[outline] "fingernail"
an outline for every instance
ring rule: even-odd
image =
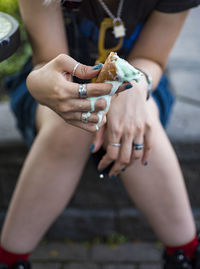
[[[93,70],[97,70],[101,68],[103,65],[101,62],[100,64],[93,66]]]
[[[105,168],[102,168],[97,170],[101,173],[104,169]]]
[[[118,176],[115,175],[112,175],[111,178],[114,179]]]
[[[144,166],[148,166],[148,162],[147,160],[144,164]]]
[[[126,169],[127,168],[124,168],[120,171],[124,172]]]
[[[95,146],[96,145],[92,144],[89,150],[90,152],[94,152],[93,151],[95,147]]]
[[[133,87],[132,86],[131,84],[127,84],[125,87],[125,89],[129,89]]]

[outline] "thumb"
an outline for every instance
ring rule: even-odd
[[[79,63],[74,59],[68,55],[64,54],[61,54],[55,58],[55,62],[60,70],[61,71],[63,72],[64,71],[68,73],[81,79],[89,79],[93,78],[97,76],[103,64],[101,63],[92,67],[93,66],[89,66]]]
[[[96,132],[93,142],[93,148],[92,153],[94,153],[98,151],[101,147],[102,146],[104,141],[105,125],[103,126]]]
[[[79,63],[74,73],[74,77],[75,76],[81,79],[90,79],[96,77],[98,74],[103,65],[102,63],[101,65],[101,63],[92,67],[93,66],[82,65],[84,64]]]

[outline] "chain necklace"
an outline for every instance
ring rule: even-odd
[[[123,22],[121,18],[122,8],[123,8],[124,0],[120,0],[117,11],[117,16],[114,16],[114,15],[110,10],[107,5],[102,1],[104,0],[98,0],[98,1],[104,10],[108,15],[109,17],[113,19],[113,33],[115,37],[116,38],[120,38],[125,36],[125,32],[126,30]]]

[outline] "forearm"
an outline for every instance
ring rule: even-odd
[[[171,14],[154,11],[149,17],[142,30],[142,31],[131,52],[128,60],[132,64],[137,68],[137,67],[152,77],[153,83],[153,89],[156,88],[160,80],[162,73],[165,68],[171,50],[180,32],[189,11],[185,11]]]
[[[162,75],[163,71],[160,65],[157,63],[151,60],[143,58],[138,58],[132,59],[134,58],[129,58],[128,60],[130,64],[131,64],[136,68],[138,68],[142,70],[152,78],[153,86],[153,90],[155,90],[159,82]],[[144,75],[141,81],[138,85],[144,84],[145,88],[147,85],[147,83],[145,78]]]

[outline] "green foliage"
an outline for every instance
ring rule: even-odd
[[[0,0],[0,11],[11,15],[16,18],[20,25],[20,29],[21,43],[20,48],[18,48],[17,52],[8,59],[0,63],[0,89],[2,86],[2,82],[4,78],[8,76],[17,72],[21,68],[28,56],[29,55],[31,54],[31,50],[29,45],[28,45],[26,33],[20,16],[17,0]]]
[[[18,8],[18,4],[17,0],[0,0],[0,11],[3,12],[7,13],[15,17],[18,17],[19,15]]]

